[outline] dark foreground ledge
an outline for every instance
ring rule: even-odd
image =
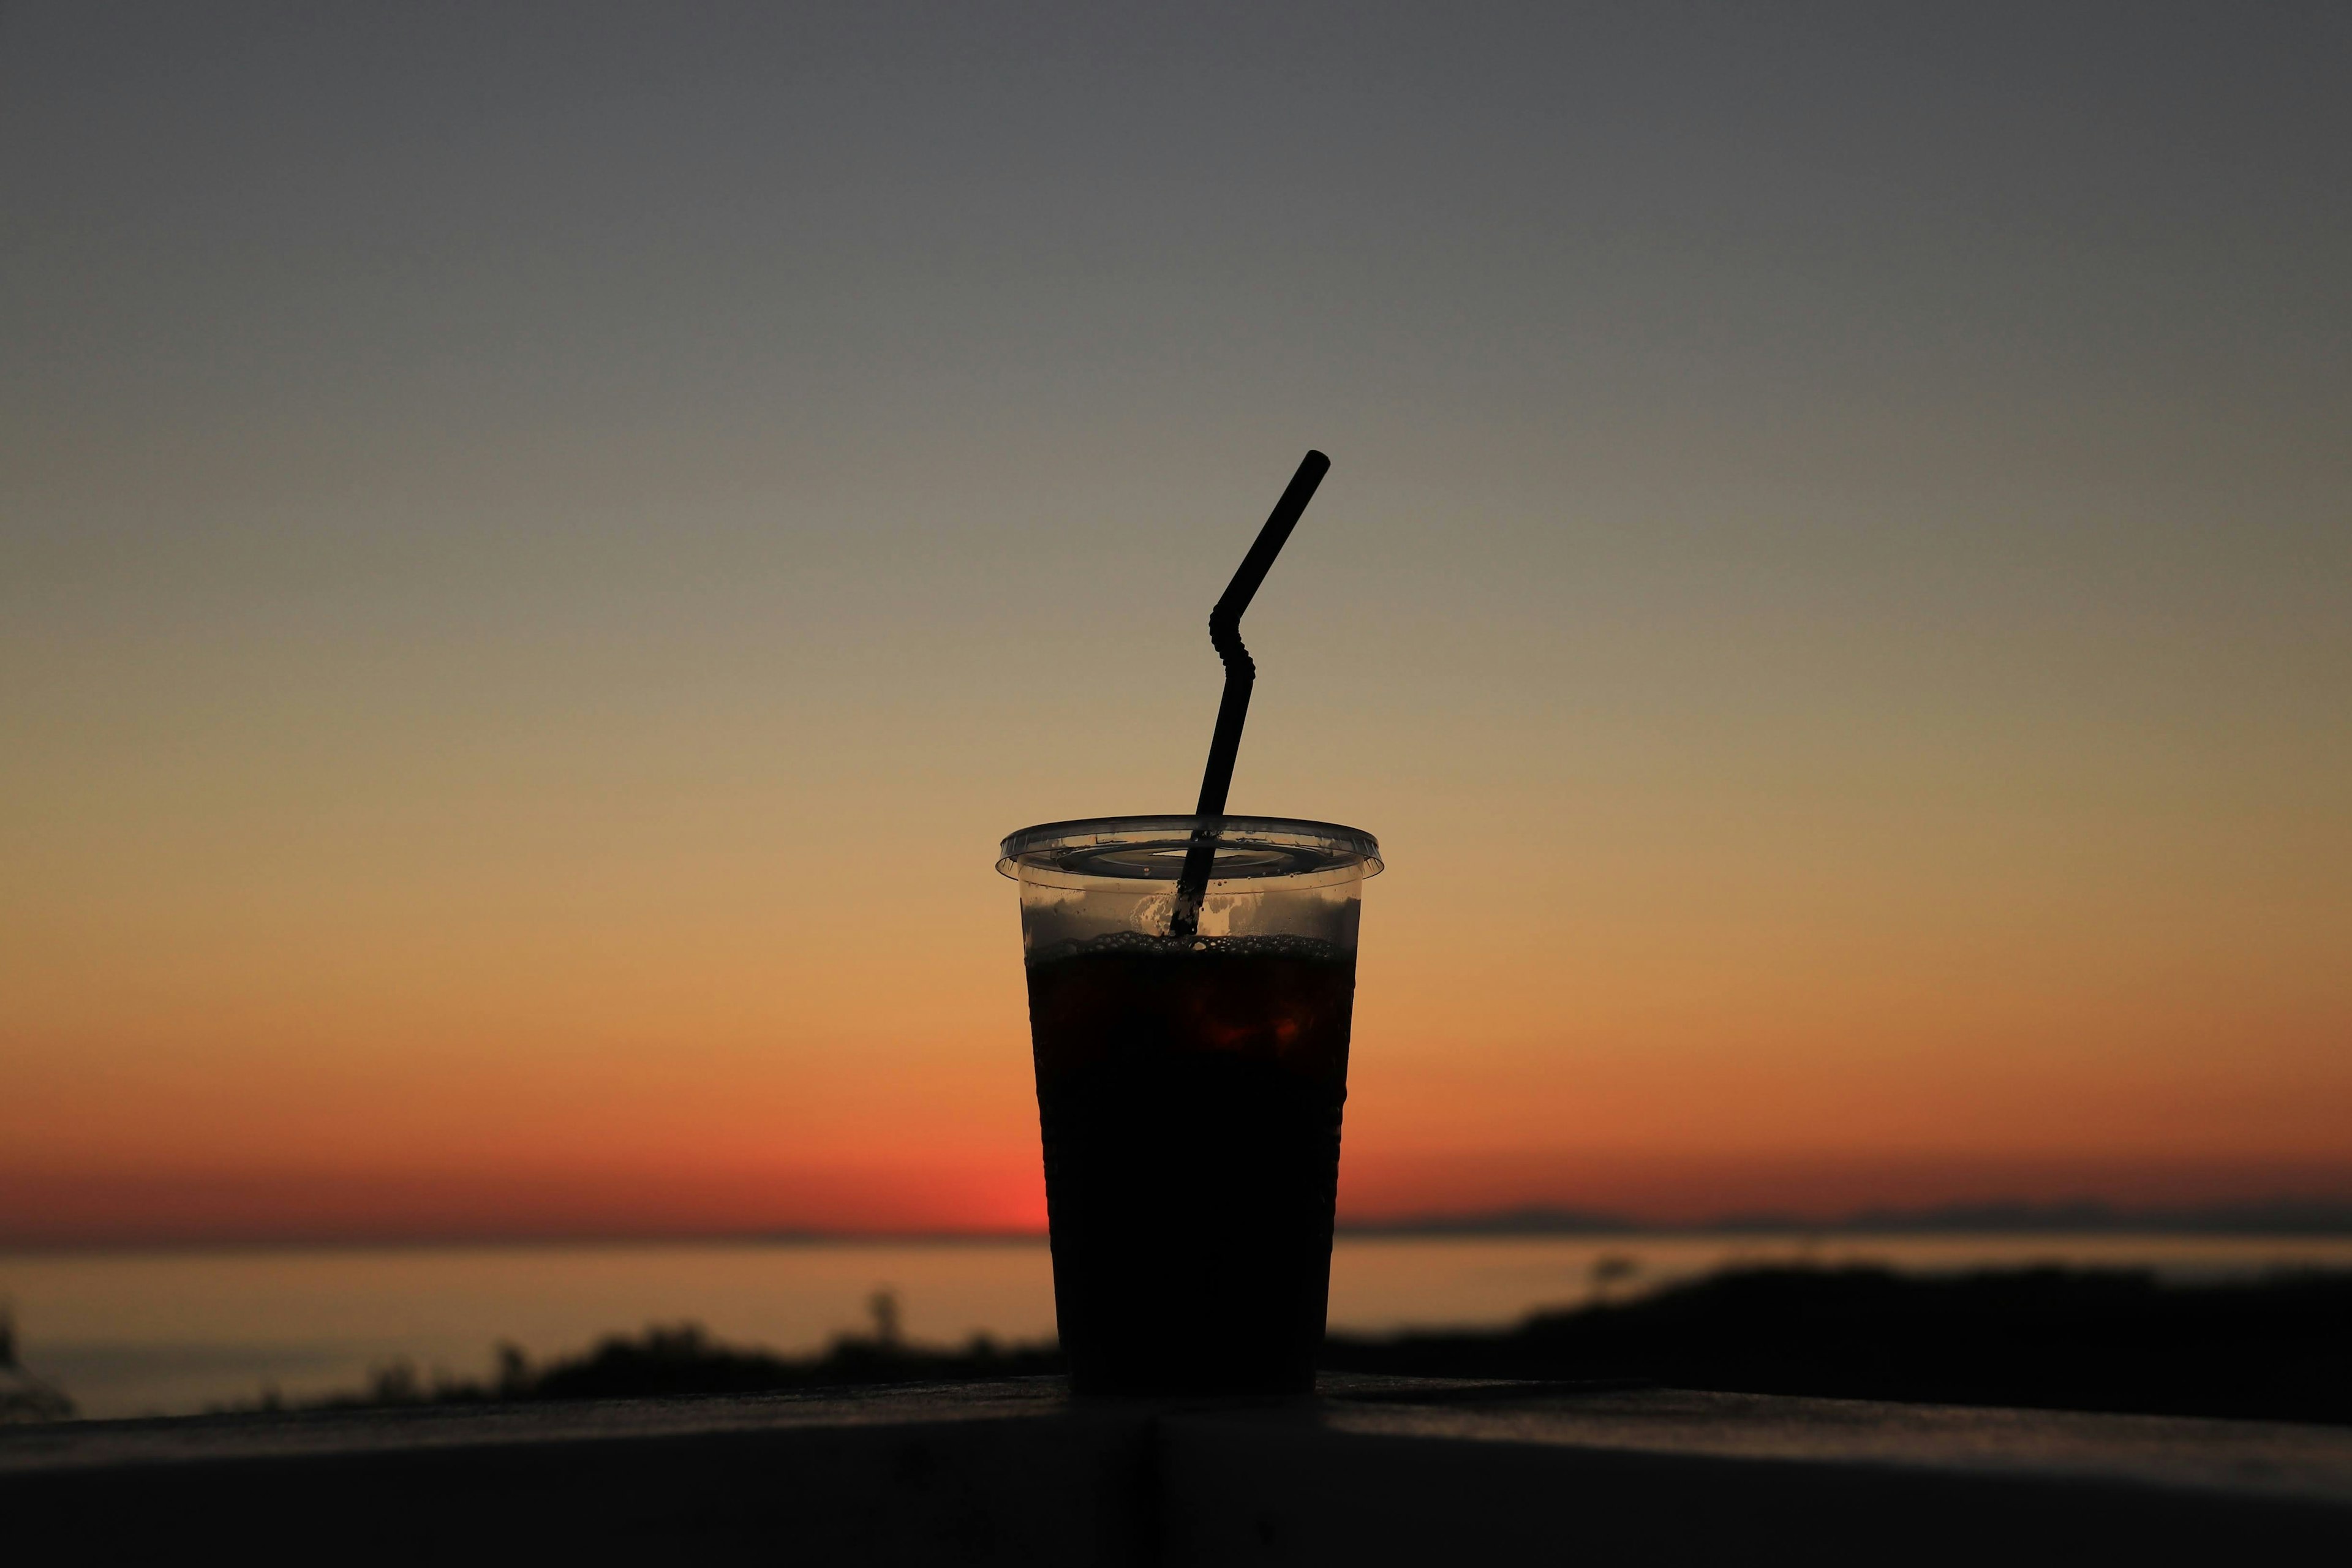
[[[25,1563],[223,1555],[251,1561],[399,1558],[945,1563],[1437,1563],[1487,1559],[1651,1563],[1801,1557],[1816,1563],[2221,1563],[2258,1557],[2352,1563],[2352,1429],[2259,1423],[1908,1405],[1691,1392],[1328,1376],[1320,1398],[1286,1403],[1072,1401],[1054,1379],[828,1394],[266,1415],[47,1426],[0,1431],[0,1537]]]

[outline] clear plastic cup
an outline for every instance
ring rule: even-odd
[[[1215,860],[1192,936],[1170,934],[1181,870],[1199,817],[1099,818],[1026,828],[1004,840],[998,869],[1019,882],[1060,1337],[1080,1394],[1300,1393],[1309,1391],[1324,1324],[1362,881],[1382,868],[1375,838],[1357,829],[1303,820],[1220,818]]]

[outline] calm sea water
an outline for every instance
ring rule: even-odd
[[[14,1301],[24,1364],[63,1387],[90,1417],[184,1413],[256,1397],[269,1387],[293,1399],[361,1387],[373,1367],[397,1358],[457,1375],[483,1375],[501,1339],[541,1357],[583,1348],[603,1333],[692,1319],[726,1341],[801,1352],[867,1324],[867,1301],[877,1289],[894,1292],[909,1338],[948,1343],[984,1331],[1006,1341],[1048,1338],[1054,1326],[1049,1259],[1042,1241],[904,1244],[864,1242],[217,1251],[0,1255],[0,1300]],[[1620,1295],[1739,1263],[1874,1261],[1910,1270],[1939,1270],[2042,1261],[2149,1267],[2177,1277],[2242,1275],[2283,1268],[2352,1268],[2352,1238],[2117,1236],[1713,1236],[1674,1234],[1580,1237],[1342,1237],[1334,1251],[1331,1321],[1335,1328],[1378,1331],[1409,1326],[1506,1324],[1538,1308],[1582,1304],[1601,1289]]]

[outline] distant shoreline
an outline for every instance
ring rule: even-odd
[[[1695,1222],[1656,1222],[1592,1211],[1538,1208],[1341,1222],[1336,1232],[1343,1239],[1664,1238],[1738,1236],[1800,1237],[1996,1235],[2183,1237],[2301,1239],[2352,1237],[2352,1204],[2284,1199],[2277,1202],[2165,1209],[2128,1209],[2094,1203],[2002,1204],[1863,1211],[1831,1219],[1776,1214],[1728,1215]],[[565,1235],[358,1237],[131,1237],[72,1240],[0,1237],[0,1256],[189,1253],[741,1247],[981,1247],[1036,1245],[1046,1240],[1045,1231],[842,1231],[787,1230],[711,1233],[615,1232]]]
[[[1456,1216],[1435,1215],[1340,1225],[1340,1234],[1415,1236],[1853,1235],[2066,1234],[2322,1237],[2352,1235],[2352,1202],[2284,1199],[2256,1203],[2137,1209],[2083,1200],[2046,1204],[2000,1203],[1864,1210],[1829,1219],[1779,1213],[1728,1214],[1696,1222],[1663,1224],[1599,1212],[1530,1207]]]

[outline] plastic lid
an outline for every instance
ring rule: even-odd
[[[1070,875],[1116,879],[1175,882],[1179,878],[1192,833],[1208,819],[1186,815],[1097,818],[1045,824],[1019,830],[1003,840],[997,869],[1006,877],[1019,877],[1024,867]],[[1213,879],[1226,880],[1299,876],[1360,867],[1367,878],[1383,869],[1376,837],[1357,828],[1310,820],[1228,816],[1218,820],[1218,841]]]

